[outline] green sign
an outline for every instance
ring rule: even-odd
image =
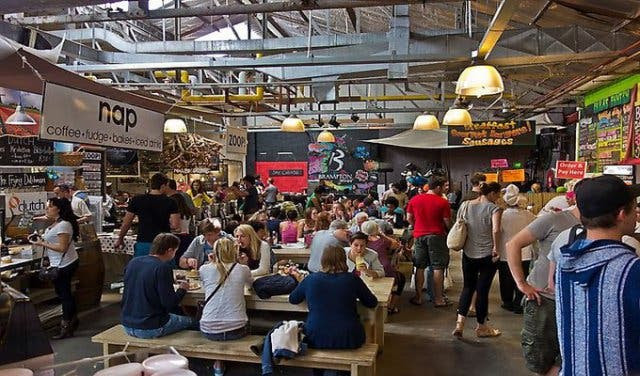
[[[614,94],[609,97],[598,100],[593,103],[593,109],[595,113],[601,112],[617,106],[623,105],[629,103],[630,99],[630,90],[626,90],[621,92]]]

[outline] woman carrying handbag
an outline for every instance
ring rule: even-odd
[[[45,230],[42,240],[36,239],[32,240],[33,245],[44,247],[50,266],[40,275],[53,282],[56,293],[62,304],[62,317],[60,333],[52,338],[59,339],[71,337],[78,325],[75,300],[71,290],[71,284],[72,278],[79,265],[78,255],[75,249],[75,242],[78,238],[79,230],[77,219],[72,210],[70,202],[65,198],[50,198],[46,210],[46,217],[55,222]]]

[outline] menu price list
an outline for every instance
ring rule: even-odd
[[[104,170],[104,152],[98,151],[86,150],[84,153],[84,158],[82,166],[82,174],[85,185],[90,194],[100,196],[102,193]]]
[[[53,165],[54,151],[53,142],[39,140],[34,137],[21,138],[8,136],[0,138],[0,165],[7,166],[49,166]]]

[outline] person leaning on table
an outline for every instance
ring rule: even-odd
[[[182,330],[196,328],[196,323],[193,318],[170,313],[177,310],[188,289],[188,283],[184,281],[180,282],[179,288],[175,291],[173,284],[174,279],[172,268],[168,262],[173,260],[180,241],[175,235],[168,233],[161,233],[155,237],[151,245],[150,255],[133,258],[125,268],[124,283],[124,289],[122,301],[122,323],[127,334],[134,337],[146,339],[165,336]]]
[[[321,349],[353,349],[361,347],[365,342],[365,333],[357,311],[357,305],[358,299],[365,307],[372,308],[376,307],[378,303],[377,299],[361,279],[348,271],[346,253],[342,247],[330,246],[323,250],[321,262],[322,268],[320,272],[310,274],[303,280],[289,296],[289,303],[298,304],[307,301],[309,313],[304,327],[305,341],[310,348]],[[314,370],[314,375],[319,376],[325,374],[325,370]],[[345,376],[350,372],[343,372]]]
[[[216,219],[205,219],[200,222],[198,228],[200,235],[193,239],[185,252],[179,260],[179,267],[185,269],[197,269],[207,261],[209,254],[213,251],[214,244],[217,240],[227,236],[222,230],[221,223]]]

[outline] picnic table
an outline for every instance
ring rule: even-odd
[[[371,279],[363,276],[363,280],[378,300],[378,306],[372,309],[359,305],[359,310],[363,320],[369,320],[373,325],[373,337],[370,342],[379,345],[380,352],[384,345],[384,320],[386,311],[393,286],[394,279],[390,277]],[[268,299],[262,299],[258,297],[252,289],[245,289],[246,309],[267,311],[296,312],[308,312],[308,308],[306,302],[296,305],[289,303],[289,295],[283,295],[274,296]],[[186,306],[196,306],[198,301],[205,299],[204,289],[201,288],[193,290],[189,290],[181,303]],[[174,273],[182,273],[184,272],[175,270]]]
[[[277,261],[285,260],[286,261],[290,260],[297,264],[308,264],[310,256],[310,249],[304,247],[304,244],[294,244],[290,245],[289,244],[281,246],[283,247],[279,249],[273,249],[273,252]]]

